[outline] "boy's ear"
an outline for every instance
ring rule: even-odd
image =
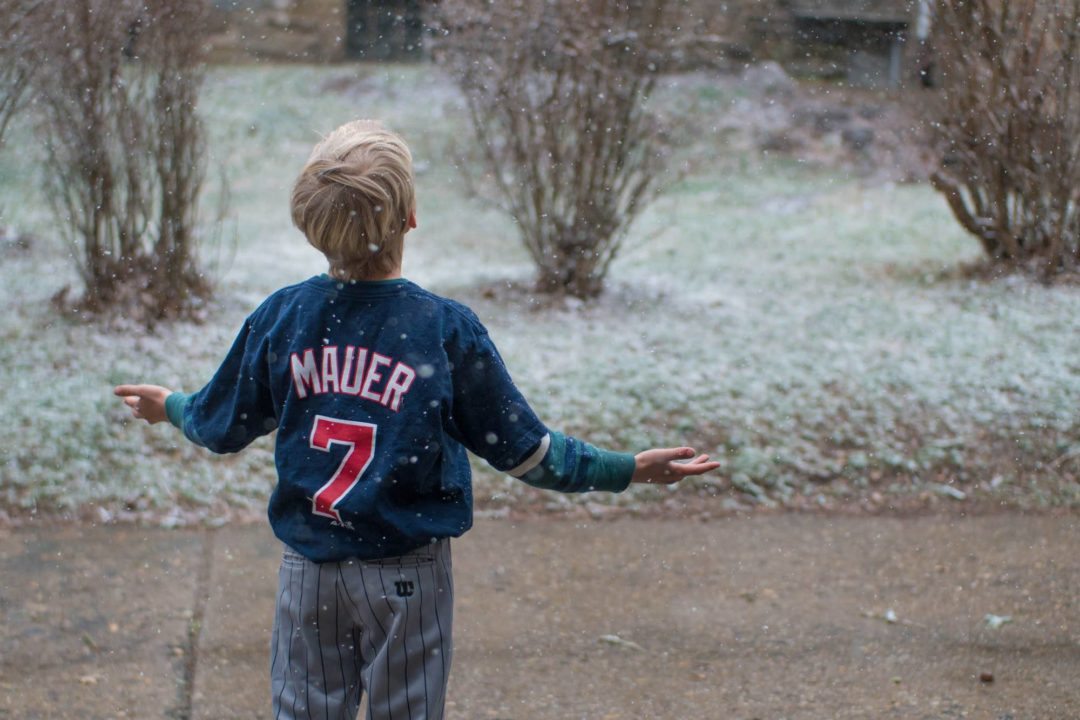
[[[408,218],[407,225],[409,229],[416,229],[418,225],[417,224],[416,212],[414,208],[410,213]]]

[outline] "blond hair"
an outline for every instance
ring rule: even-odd
[[[403,252],[403,237],[409,227],[409,218],[416,208],[411,153],[402,138],[374,121],[358,120],[339,127],[317,144],[295,183],[291,197],[292,221],[305,235],[310,244],[327,256],[332,277],[344,279],[365,279],[385,276],[399,270]]]

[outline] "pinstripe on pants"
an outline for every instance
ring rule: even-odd
[[[274,720],[355,720],[364,690],[368,693],[368,720],[441,720],[444,710],[446,685],[452,654],[453,586],[449,539],[444,539],[405,555],[374,561],[349,560],[316,565],[286,547],[279,572],[279,591],[271,647],[271,686]]]

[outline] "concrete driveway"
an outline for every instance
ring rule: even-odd
[[[1080,719],[1080,517],[1010,515],[897,519],[776,515],[710,521],[483,520],[454,546],[457,599],[456,646],[449,717],[457,719],[545,720],[635,718],[815,719],[852,718]],[[279,546],[263,525],[194,531],[49,526],[0,533],[0,718],[269,718],[267,663]]]

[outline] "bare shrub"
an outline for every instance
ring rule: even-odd
[[[27,96],[26,92],[36,66],[28,51],[32,36],[31,30],[43,6],[43,0],[0,0],[0,147],[2,147],[9,124],[22,105]]]
[[[61,230],[78,250],[77,259],[85,288],[81,303],[89,311],[127,314],[146,322],[185,316],[209,290],[197,263],[199,194],[206,174],[205,136],[195,106],[203,80],[202,39],[207,6],[203,1],[167,0],[73,0],[54,4],[40,34],[39,53],[43,68],[36,86],[43,117],[42,128],[46,141],[46,192]]]
[[[8,129],[12,120],[22,109],[28,96],[28,89],[36,67],[29,51],[33,36],[32,31],[45,0],[0,0],[0,149],[4,149]],[[13,228],[4,227],[5,216],[4,207],[0,203],[0,252],[6,247],[28,248],[30,239]]]
[[[1001,264],[1036,267],[1047,275],[1080,268],[1080,22],[1080,0],[942,0],[937,7],[935,41],[943,81],[944,107],[937,126],[940,165],[931,182],[945,197],[960,224],[979,239],[988,257]]]
[[[463,91],[476,143],[477,162],[462,165],[469,185],[513,217],[538,271],[538,290],[587,298],[597,295],[629,226],[655,192],[668,155],[662,126],[645,106],[672,47],[671,38],[678,33],[678,22],[670,17],[679,4],[655,0],[552,0],[541,3],[518,0],[490,3],[479,0],[447,0],[439,5],[441,36],[433,54]]]

